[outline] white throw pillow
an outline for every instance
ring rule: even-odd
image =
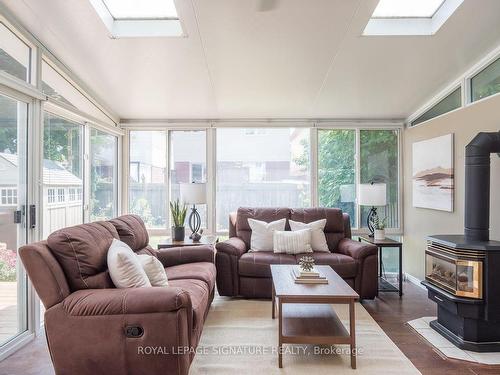
[[[144,254],[140,254],[142,255],[137,255],[138,259],[150,282],[153,287],[163,287],[168,286],[168,280],[165,269],[160,261],[155,257],[150,255]]]
[[[295,231],[275,231],[273,237],[273,247],[274,253],[298,254],[303,253],[312,253],[313,251],[311,245],[311,228]]]
[[[250,252],[265,251],[273,251],[273,232],[278,230],[279,231],[284,231],[286,223],[286,219],[285,218],[279,220],[268,223],[261,221],[253,219],[248,219],[249,226],[252,230],[250,244]]]
[[[141,265],[137,256],[128,245],[121,241],[114,239],[108,251],[107,258],[108,269],[112,280],[114,284],[117,288],[151,287],[151,284],[144,270]]]
[[[326,219],[322,219],[309,223],[305,223],[289,220],[291,230],[296,231],[311,228],[311,244],[313,251],[322,252],[330,252],[327,244],[326,237],[324,231],[326,224]]]

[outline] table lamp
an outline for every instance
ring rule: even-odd
[[[369,212],[367,220],[367,225],[370,231],[370,237],[373,237],[374,233],[374,228],[372,222],[373,218],[377,217],[377,206],[384,206],[387,204],[386,195],[386,183],[370,183],[368,184],[360,184],[359,187],[358,200],[359,198],[359,204],[363,206],[371,206],[370,212]]]
[[[206,183],[180,183],[180,192],[181,200],[188,204],[192,204],[192,207],[188,222],[192,233],[189,237],[196,242],[200,240],[201,236],[199,232],[201,225],[201,218],[197,210],[196,205],[199,204],[206,204]]]

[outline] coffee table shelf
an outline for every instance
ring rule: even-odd
[[[283,310],[282,315],[282,343],[299,344],[351,344],[350,334],[331,306],[324,304],[289,304],[282,305]]]

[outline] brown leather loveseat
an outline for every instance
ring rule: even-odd
[[[230,224],[229,239],[216,245],[217,288],[220,295],[225,296],[241,296],[249,298],[271,298],[272,286],[270,264],[296,264],[304,254],[297,255],[277,254],[271,252],[248,252],[250,246],[251,230],[248,222],[249,218],[269,222],[285,218],[287,222],[285,230],[290,230],[288,220],[292,220],[307,223],[326,218],[325,234],[330,253],[316,252],[307,255],[312,256],[318,265],[329,265],[349,284],[355,289],[362,299],[373,299],[378,293],[378,281],[377,266],[378,258],[376,246],[352,240],[349,217],[339,209],[333,208],[312,208],[300,209],[278,208],[256,208],[240,207],[235,215],[230,215]]]
[[[45,316],[46,337],[55,372],[59,375],[170,374],[187,374],[202,332],[203,324],[214,296],[215,278],[214,253],[213,248],[205,246],[156,250],[149,246],[149,237],[143,222],[138,216],[128,215],[111,220],[80,225],[59,230],[49,236],[47,240],[22,247],[19,252],[23,263],[32,282],[46,309]],[[169,282],[167,287],[120,289],[114,287],[107,269],[107,251],[114,237],[128,244],[137,253],[156,255],[165,267]]]

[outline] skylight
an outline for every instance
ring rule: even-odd
[[[186,37],[173,0],[89,0],[95,11],[109,31],[112,38],[159,37]]]
[[[380,0],[371,18],[432,18],[434,15],[443,4],[445,0]]]
[[[364,30],[362,35],[369,36],[407,36],[426,35],[430,36],[436,34],[439,30],[465,0],[380,0]]]
[[[178,17],[174,2],[173,0],[102,0],[111,15],[115,20],[132,19],[177,19]]]

